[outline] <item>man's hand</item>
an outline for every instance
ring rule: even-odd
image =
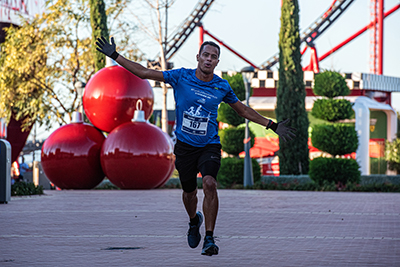
[[[285,141],[283,142],[287,142],[287,140],[291,140],[296,136],[292,131],[296,132],[297,131],[295,128],[285,125],[291,120],[287,119],[286,120],[276,123],[272,123],[272,124],[269,128],[271,129],[277,134]]]
[[[97,39],[96,43],[97,47],[96,46],[97,51],[98,51],[113,59],[114,60],[116,60],[119,55],[116,51],[116,47],[113,36],[112,38],[111,36],[111,44],[109,44],[107,40],[102,36],[102,37]]]

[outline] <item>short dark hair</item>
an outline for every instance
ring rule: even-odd
[[[216,47],[218,50],[218,58],[220,55],[220,49],[219,45],[218,45],[215,43],[211,41],[206,41],[205,43],[204,41],[200,47],[199,54],[200,55],[204,47],[204,46],[209,45]]]

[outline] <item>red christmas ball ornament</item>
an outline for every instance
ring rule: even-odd
[[[123,67],[114,65],[102,69],[95,74],[89,81],[85,88],[83,99],[83,103],[85,114],[94,126],[106,132],[110,132],[115,128],[123,123],[130,122],[134,114],[136,103],[140,98],[143,102],[143,108],[146,120],[150,117],[153,111],[154,96],[152,88],[147,80],[141,79],[131,73]]]
[[[42,147],[41,158],[42,167],[48,179],[58,187],[62,189],[91,189],[97,186],[103,180],[105,176],[100,163],[100,151],[105,138],[103,134],[91,125],[82,122],[82,113],[76,113],[72,115],[77,117],[73,123],[60,127],[56,130],[47,138]]]
[[[175,156],[173,153],[174,161],[172,165],[171,163],[170,170],[163,181],[155,188],[159,188],[163,186],[169,179],[172,175],[175,169]],[[172,147],[172,148],[174,147],[174,143],[170,136],[164,132],[163,132],[168,140],[169,140]]]
[[[147,122],[140,107],[138,107],[132,122],[126,123],[115,128],[108,136],[103,145],[100,158],[102,167],[109,180],[115,185],[122,189],[151,189],[156,188],[164,184],[168,179],[173,171],[175,159],[173,152],[173,146],[169,136],[168,136],[157,127]],[[139,106],[142,101],[138,101]]]

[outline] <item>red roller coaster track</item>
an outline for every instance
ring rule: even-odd
[[[315,72],[319,72],[318,62],[323,60],[360,35],[378,23],[382,24],[382,20],[400,8],[400,4],[398,4],[372,21],[366,26],[320,57],[317,57],[317,53],[314,44],[315,40],[333,24],[355,0],[334,0],[330,7],[301,34],[301,43],[306,43],[306,46],[301,53],[303,54],[309,46],[312,51],[310,63],[307,67],[303,68],[306,70],[311,70]],[[206,34],[250,65],[257,69],[271,69],[275,64],[279,62],[279,51],[275,54],[259,66],[258,66],[250,61],[205,29],[201,23],[198,24],[200,31],[200,42],[202,43],[205,34]],[[379,66],[378,74],[382,74],[382,53],[383,55],[382,46],[382,37],[380,35],[379,54],[378,52],[379,57],[378,61]],[[383,0],[378,1],[383,2]],[[380,34],[382,35],[382,30]],[[382,8],[383,4],[381,4]]]
[[[318,58],[318,61],[321,61],[328,57],[330,55],[337,51],[345,45],[347,44],[354,39],[362,34],[367,30],[373,27],[374,23],[378,22],[377,21],[370,22],[367,26],[366,26],[361,29],[351,36],[346,39],[342,42]],[[400,8],[400,4],[398,4],[386,12],[384,14],[384,18],[385,18],[393,13]]]

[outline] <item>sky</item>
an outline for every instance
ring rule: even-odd
[[[212,34],[256,65],[261,65],[278,51],[278,45],[280,25],[280,0],[215,0],[211,7],[202,20],[203,26]],[[370,0],[355,0],[340,18],[316,40],[315,44],[318,55],[322,55],[368,24],[370,20]],[[369,59],[370,39],[369,30],[320,63],[320,69],[330,69],[347,73],[356,72],[369,73]],[[383,74],[389,76],[400,77],[400,29],[400,10],[398,10],[384,20],[384,45]],[[199,47],[199,30],[196,29],[172,59],[175,68],[195,68],[197,64],[196,57]],[[329,8],[333,0],[299,0],[300,16],[300,32],[307,28]],[[197,4],[199,0],[176,0],[169,10],[168,16],[169,34],[173,33],[192,11]],[[159,49],[157,42],[138,29],[133,38],[141,51],[149,59],[155,59]],[[216,69],[224,71],[232,70],[239,71],[248,64],[225,48],[221,47],[220,62]],[[142,20],[142,24],[152,27],[149,18],[149,8],[143,5],[144,1],[134,1],[126,14],[128,19],[132,18],[132,25],[137,24],[129,12],[135,12]],[[392,106],[400,113],[400,93],[394,93],[392,97]],[[385,0],[385,12],[397,4],[399,0]],[[307,51],[303,56],[303,66],[309,65],[310,55]],[[38,129],[38,138],[44,138],[50,134]],[[212,39],[206,35],[205,41]]]
[[[202,20],[204,28],[258,66],[278,51],[278,44],[280,24],[280,1],[247,0],[245,6],[241,0],[215,0],[210,9]],[[325,32],[316,40],[315,45],[320,56],[369,23],[370,17],[369,0],[355,0],[339,19]],[[321,67],[346,72],[369,72],[369,33],[368,31],[331,56],[321,62]],[[400,77],[400,69],[398,65],[400,54],[397,50],[400,44],[400,9],[385,20],[384,29],[384,75]],[[299,0],[300,12],[300,28],[301,32],[309,26],[327,10],[331,4],[333,0]],[[199,30],[196,29],[178,52],[172,59],[176,67],[196,67],[195,59],[199,46]],[[197,4],[198,0],[176,0],[169,13],[169,28],[176,28],[181,23]],[[222,48],[220,62],[217,69],[224,70],[239,70],[248,64],[224,48]],[[147,40],[141,40],[138,47],[150,58],[155,58],[159,48],[151,38]],[[385,11],[398,4],[399,0],[385,0]],[[308,64],[310,56],[307,52],[302,58]],[[205,40],[213,40],[206,36]]]
[[[280,7],[281,1],[251,0],[244,1],[238,0],[215,0],[202,20],[203,26],[212,34],[256,65],[261,65],[278,51],[278,47],[280,24]],[[355,0],[334,24],[321,35],[315,42],[318,55],[322,55],[368,24],[370,20],[370,0]],[[320,64],[320,69],[330,69],[347,73],[356,72],[369,73],[370,31],[366,32],[324,60]],[[400,54],[399,50],[400,44],[400,10],[398,10],[384,20],[384,44],[383,75],[400,77]],[[299,0],[300,15],[300,32],[307,28],[329,8],[333,0]],[[190,68],[196,68],[196,56],[199,46],[199,30],[196,29],[172,59],[175,68],[183,67]],[[198,2],[197,0],[176,0],[175,4],[169,9],[169,29],[176,29],[191,12]],[[239,71],[248,64],[222,46],[221,51],[220,62],[216,69],[224,71],[230,70]],[[138,35],[137,40],[140,50],[146,54],[147,58],[154,59],[159,51],[157,43],[146,35]],[[148,14],[148,9],[137,1],[131,9],[142,14]],[[400,112],[400,93],[395,93],[392,102],[395,109]],[[399,0],[385,0],[385,12],[397,4]],[[303,56],[303,66],[309,65],[310,55],[308,50]],[[205,41],[213,39],[205,34]]]

